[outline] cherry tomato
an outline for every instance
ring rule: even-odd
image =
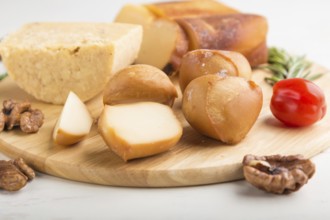
[[[323,91],[317,85],[312,82],[305,79],[299,78],[291,78],[277,82],[273,87],[273,95],[271,99],[270,109],[275,117],[286,125],[291,126],[307,126],[312,124],[322,119],[326,112],[326,106],[325,97]]]

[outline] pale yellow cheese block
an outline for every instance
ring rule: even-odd
[[[111,75],[134,62],[138,54],[142,39],[142,27],[137,25],[114,23],[31,23],[24,26],[16,32],[7,36],[0,44],[0,53],[8,73],[21,88],[38,99],[47,102],[58,104],[63,104],[70,91],[74,92],[84,101],[89,100],[102,91],[104,87]]]

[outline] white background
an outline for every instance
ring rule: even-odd
[[[329,150],[313,158],[317,168],[316,174],[305,187],[298,192],[290,195],[282,196],[271,195],[255,189],[244,181],[239,181],[205,186],[191,187],[150,189],[146,188],[129,188],[102,186],[71,181],[58,178],[39,173],[36,179],[19,192],[11,193],[0,191],[0,219],[56,219],[60,220],[77,219],[210,219],[282,219],[330,219],[330,154]],[[330,0],[224,0],[222,1],[245,12],[257,13],[267,16],[270,26],[268,45],[280,46],[296,54],[306,54],[308,58],[330,69]],[[0,37],[15,30],[24,23],[38,21],[112,21],[115,15],[124,3],[141,3],[145,1],[124,0],[120,1],[92,0],[59,0],[55,1],[45,0],[20,1],[16,0],[0,0]],[[0,159],[7,158],[0,153]]]

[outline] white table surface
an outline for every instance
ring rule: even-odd
[[[162,219],[166,220],[175,219],[277,219],[330,219],[330,152],[329,150],[313,158],[317,168],[316,175],[299,192],[284,196],[271,195],[255,189],[244,181],[192,187],[150,189],[146,188],[130,188],[103,186],[76,182],[38,173],[36,178],[23,189],[15,193],[0,191],[0,220],[25,219],[56,219],[60,220],[79,219]],[[307,54],[309,58],[320,64],[330,68],[330,0],[224,0],[223,1],[245,12],[257,13],[267,16],[270,26],[269,45],[276,45],[298,54]],[[127,2],[140,3],[147,1],[123,0],[119,1],[85,0],[31,0],[27,1],[11,0],[0,0],[0,36],[15,30],[21,25],[27,22],[40,21],[111,21],[122,5]],[[0,153],[0,160],[8,158]]]

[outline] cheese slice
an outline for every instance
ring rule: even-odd
[[[32,23],[24,26],[15,33],[8,35],[0,44],[0,53],[8,73],[16,82],[21,88],[38,99],[47,102],[58,104],[63,104],[70,91],[74,92],[84,101],[88,100],[102,91],[110,77],[115,73],[134,62],[137,57],[140,47],[142,39],[142,27],[137,25],[114,23]]]
[[[169,106],[153,102],[138,102],[140,103],[122,104],[116,105],[114,106],[106,105],[99,119],[98,128],[99,126],[99,131],[105,141],[112,151],[113,151],[125,161],[136,158],[145,157],[163,152],[174,146],[179,140],[182,134],[182,127],[180,123]]]

